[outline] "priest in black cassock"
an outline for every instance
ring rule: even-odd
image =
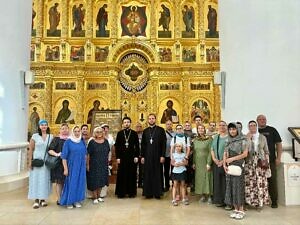
[[[155,198],[159,199],[163,193],[163,171],[162,166],[163,166],[166,147],[166,138],[165,131],[163,128],[156,125],[156,117],[153,113],[148,116],[148,121],[149,127],[145,129],[142,136],[141,153],[141,162],[144,163],[144,176],[143,195],[147,198],[151,198],[155,197]]]
[[[134,130],[130,129],[131,123],[131,119],[128,117],[124,117],[122,121],[124,129],[118,132],[115,143],[115,149],[118,166],[116,185],[115,194],[119,198],[123,198],[127,196],[131,198],[135,197],[137,192],[136,182],[137,174],[137,164],[140,150],[139,145],[139,141],[137,133]]]

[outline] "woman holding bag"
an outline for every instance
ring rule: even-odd
[[[39,208],[40,206],[45,207],[47,206],[46,200],[51,193],[50,170],[43,162],[43,165],[39,167],[34,167],[34,163],[33,165],[31,160],[29,162],[30,173],[29,178],[29,184],[28,199],[33,199],[34,203],[32,207],[35,209]],[[50,133],[50,130],[48,126],[48,122],[45,120],[40,120],[39,123],[38,133],[34,133],[30,141],[29,148],[29,159],[35,159],[44,160],[47,153],[49,143],[51,142],[53,137]]]
[[[69,136],[69,129],[68,124],[64,123],[60,125],[60,131],[59,136],[53,138],[53,139],[49,147],[49,149],[48,154],[53,156],[55,157],[59,157],[59,161],[56,167],[52,169],[51,170],[51,182],[56,184],[57,205],[59,205],[59,202],[65,178],[64,173],[63,175],[64,170],[63,166],[62,161],[60,157],[64,143],[67,139]]]
[[[247,158],[247,161],[245,165],[245,199],[246,203],[253,207],[255,207],[259,210],[262,209],[264,204],[269,204],[268,180],[267,179],[271,174],[271,172],[268,164],[269,160],[269,152],[268,148],[267,141],[264,135],[263,135],[258,132],[257,124],[254,120],[250,120],[248,124],[249,132],[247,135],[250,141],[249,154]],[[266,162],[266,167],[263,166],[261,162]]]
[[[245,215],[244,208],[243,210],[245,194],[244,175],[244,168],[245,158],[247,157],[249,144],[247,137],[242,134],[235,123],[228,123],[228,142],[225,147],[224,151],[223,162],[223,166],[226,173],[226,186],[225,203],[228,205],[232,205],[234,208],[233,212],[230,215],[231,218],[238,219],[243,219]]]

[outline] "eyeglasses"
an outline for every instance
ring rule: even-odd
[[[182,130],[183,128],[181,126],[180,128],[176,128],[176,130]]]

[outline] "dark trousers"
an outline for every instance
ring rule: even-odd
[[[163,165],[164,169],[164,179],[165,183],[164,183],[165,185],[164,186],[165,188],[169,188],[170,186],[170,161],[171,161],[170,157],[165,157],[165,161]]]
[[[140,161],[139,159],[138,166],[138,187],[141,187],[139,188],[143,187],[143,180],[144,166]]]
[[[191,155],[189,156],[188,165],[186,166],[187,170],[187,179],[186,184],[191,187],[191,192],[194,192],[195,190],[195,172],[193,168],[193,155]]]
[[[268,178],[268,189],[269,193],[272,203],[273,204],[277,204],[278,195],[277,178],[277,174],[276,163],[274,162],[270,162],[271,176],[272,177]]]
[[[213,203],[216,204],[224,204],[226,187],[226,179],[225,172],[223,166],[221,167],[219,167],[215,164],[213,164]]]

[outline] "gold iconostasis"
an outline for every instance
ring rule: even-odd
[[[35,83],[30,86],[29,119],[29,133],[35,132],[38,118],[44,118],[48,120],[51,128],[57,131],[60,123],[65,122],[72,124],[90,123],[93,111],[102,110],[122,110],[122,115],[130,116],[134,123],[139,122],[146,126],[147,116],[150,112],[157,114],[157,123],[164,123],[166,119],[171,119],[175,123],[183,123],[191,120],[196,115],[202,115],[205,123],[220,120],[220,96],[219,87],[213,82],[213,72],[219,70],[218,0],[142,0],[138,1],[112,0],[108,1],[88,0],[34,0],[32,12],[31,68],[35,73]]]

